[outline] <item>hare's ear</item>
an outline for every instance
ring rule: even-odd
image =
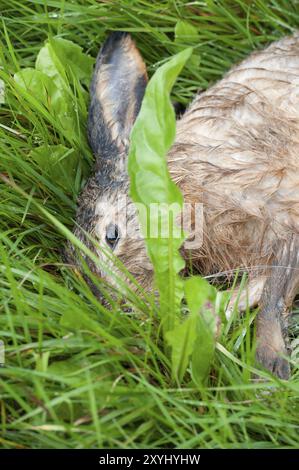
[[[91,101],[89,110],[88,131],[89,143],[96,156],[107,157],[116,152],[123,152],[128,146],[130,132],[139,111],[147,82],[147,74],[145,64],[129,33],[115,32],[110,35],[100,50],[97,60],[91,86]]]

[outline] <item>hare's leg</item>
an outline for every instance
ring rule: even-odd
[[[271,270],[264,286],[260,301],[260,311],[257,317],[257,345],[256,358],[259,363],[282,379],[288,379],[290,375],[290,369],[288,361],[283,356],[287,356],[287,349],[285,343],[285,338],[287,338],[287,332],[288,314],[299,287],[299,237],[294,235],[291,239],[280,243],[275,258],[272,263]]]
[[[235,288],[232,294],[225,313],[228,321],[236,308],[240,312],[244,312],[247,308],[251,309],[257,307],[259,303],[263,290],[266,280],[266,276],[262,276],[258,277],[253,277],[249,278],[248,282],[240,293],[240,286]]]

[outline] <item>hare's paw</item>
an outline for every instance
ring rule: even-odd
[[[286,356],[288,355],[283,336],[281,325],[281,321],[276,317],[268,319],[262,318],[258,318],[257,333],[257,342],[256,359],[257,363],[278,377],[286,380],[290,378],[290,366]]]
[[[287,356],[286,350],[280,351],[281,352],[276,351],[270,346],[266,344],[261,344],[263,345],[258,346],[256,353],[256,359],[257,363],[281,379],[288,380],[290,377],[290,366],[288,361],[283,356]]]

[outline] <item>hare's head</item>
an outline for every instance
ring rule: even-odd
[[[130,36],[125,33],[113,33],[106,41],[100,51],[97,60],[90,90],[91,97],[88,124],[88,136],[90,145],[95,156],[95,168],[92,176],[88,181],[79,199],[75,235],[79,238],[99,256],[99,265],[89,262],[92,269],[96,274],[107,279],[115,285],[114,279],[109,272],[109,268],[115,271],[109,259],[112,253],[119,258],[133,276],[146,288],[152,281],[151,266],[146,254],[144,242],[140,234],[136,210],[128,195],[129,187],[129,181],[127,171],[127,159],[130,133],[140,108],[147,82],[147,76],[146,67],[139,52]],[[90,236],[97,241],[96,245],[90,241]]]

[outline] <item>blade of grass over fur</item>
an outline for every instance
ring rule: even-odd
[[[128,169],[131,183],[130,188],[130,194],[138,209],[139,213],[141,228],[146,241],[148,253],[154,267],[156,285],[159,291],[162,328],[165,335],[173,328],[179,316],[180,306],[183,295],[183,283],[178,274],[184,267],[185,263],[178,251],[184,239],[184,235],[179,227],[175,223],[175,219],[182,209],[183,199],[181,192],[171,179],[167,167],[166,155],[175,138],[175,116],[169,95],[177,76],[192,53],[192,49],[188,48],[178,54],[158,69],[148,84],[139,114],[131,133],[131,141],[128,164]],[[169,233],[165,235],[159,231],[152,237],[152,229],[163,227],[165,223],[169,225]]]

